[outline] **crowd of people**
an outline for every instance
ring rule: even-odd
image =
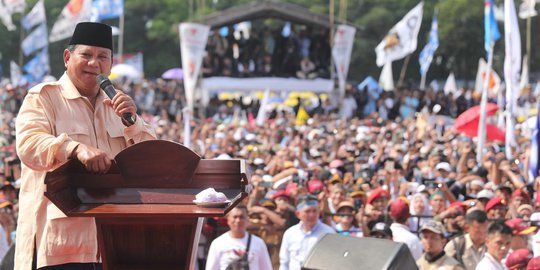
[[[456,133],[446,119],[479,102],[473,98],[463,98],[468,104],[460,109],[459,100],[439,95],[429,90],[421,99],[417,91],[384,92],[374,101],[361,90],[346,94],[352,106],[333,106],[326,99],[308,103],[299,100],[312,117],[300,125],[296,120],[298,107],[280,107],[270,112],[264,126],[256,126],[249,115],[257,116],[259,102],[247,104],[239,100],[212,100],[205,119],[193,121],[192,148],[204,158],[244,158],[251,164],[251,180],[254,188],[245,203],[245,207],[235,219],[245,219],[243,229],[263,240],[267,249],[260,249],[260,242],[252,240],[251,254],[267,251],[273,269],[297,269],[322,233],[337,233],[353,237],[377,237],[405,243],[422,269],[432,269],[433,265],[446,265],[461,269],[473,269],[489,264],[499,267],[516,263],[526,266],[525,260],[540,255],[540,247],[536,240],[536,222],[540,221],[538,189],[540,178],[531,179],[528,173],[528,158],[529,146],[525,143],[514,149],[514,157],[510,160],[505,157],[501,142],[488,142],[482,162],[476,162],[475,140]],[[181,112],[183,101],[183,90],[180,83],[172,81],[147,81],[138,85],[121,85],[134,99],[142,117],[155,128],[158,138],[182,142]],[[5,85],[1,88],[3,124],[2,129],[4,185],[0,190],[6,216],[1,224],[5,231],[6,247],[12,242],[17,200],[13,194],[18,185],[18,164],[15,157],[13,123],[26,90]],[[212,240],[226,230],[227,219],[214,218],[206,222],[200,259],[209,263],[206,269],[220,269],[237,255],[238,246],[220,245],[222,250],[217,254]],[[527,141],[525,130],[517,129],[518,141]],[[381,104],[390,104],[388,114],[381,113]],[[268,265],[264,256],[250,261]],[[437,104],[444,103],[444,110],[437,110]],[[369,101],[378,104],[370,111]]]
[[[447,96],[432,89],[421,92],[417,90],[399,89],[392,93],[349,86],[343,101],[337,104],[327,98],[299,99],[296,107],[276,106],[270,109],[261,126],[255,122],[261,103],[257,100],[220,100],[214,96],[205,110],[200,109],[192,122],[191,148],[203,158],[242,158],[249,162],[252,190],[245,202],[223,218],[209,218],[204,226],[199,255],[201,269],[223,269],[244,256],[253,269],[299,269],[316,242],[324,234],[335,233],[351,237],[374,237],[405,244],[421,269],[435,269],[443,266],[449,269],[540,269],[540,235],[537,228],[540,217],[540,177],[534,177],[538,172],[529,173],[530,129],[524,123],[515,127],[516,144],[512,149],[511,159],[507,157],[503,142],[488,142],[483,150],[483,160],[476,161],[476,140],[458,133],[452,127],[453,118],[479,102],[479,96],[472,90],[463,90],[460,96]],[[33,126],[20,119],[33,111],[28,106],[23,117],[19,114],[24,97],[29,93],[27,87],[13,87],[6,83],[0,86],[2,167],[0,194],[0,256],[4,256],[20,229],[15,227],[18,211],[17,191],[20,187],[20,161],[16,154],[14,125]],[[182,113],[185,101],[181,82],[156,79],[134,84],[117,84],[127,95],[122,95],[155,132],[158,139],[183,142]],[[534,107],[537,98],[530,94],[520,99],[520,107]],[[77,46],[63,56],[77,58]],[[88,165],[88,170],[103,171],[102,165]],[[296,117],[306,111],[310,119]],[[71,152],[78,156],[81,146]]]
[[[273,29],[265,28],[261,30],[254,29],[250,31],[246,29],[235,31],[233,27],[229,27],[224,36],[219,31],[213,31],[208,39],[207,52],[203,59],[202,72],[203,77],[219,76],[234,77],[257,77],[263,76],[296,77],[302,79],[313,79],[317,77],[329,78],[330,50],[328,31],[324,29],[315,29],[306,26],[292,25],[284,30],[279,28]]]

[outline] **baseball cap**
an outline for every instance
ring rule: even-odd
[[[513,191],[511,197],[513,198],[518,197],[522,197],[528,204],[530,201],[530,197],[528,193],[522,189],[515,189],[517,190]]]
[[[355,207],[353,202],[348,200],[345,200],[339,203],[337,208],[336,209],[337,213],[342,208],[348,207],[352,209],[353,209],[354,212]]]
[[[499,205],[506,205],[506,203],[503,197],[499,196],[493,198],[486,204],[485,211],[486,213],[496,206]]]
[[[531,259],[532,259],[533,255],[528,249],[518,249],[509,254],[509,255],[506,261],[506,266],[511,270],[521,269],[527,266],[527,265]]]
[[[420,232],[427,230],[431,231],[431,232],[439,234],[444,236],[445,235],[445,231],[444,227],[440,222],[432,220],[431,220],[426,223],[422,225],[419,231]]]
[[[285,197],[289,200],[291,199],[290,197],[285,190],[279,190],[272,195],[272,199],[274,200],[279,197]]]
[[[377,234],[383,234],[387,236],[393,237],[392,230],[391,230],[389,225],[383,222],[378,222],[372,227],[370,232],[370,236],[373,236]]]
[[[380,197],[389,197],[389,192],[381,188],[376,188],[378,189],[373,190],[370,194],[367,199],[367,203],[370,204],[376,199]]]
[[[528,264],[526,269],[529,270],[540,270],[540,255],[529,260]]]
[[[395,220],[404,219],[410,217],[410,215],[409,204],[402,198],[398,198],[394,201],[393,201],[390,207],[390,216]]]
[[[515,235],[521,235],[523,236],[530,235],[536,231],[537,227],[535,226],[531,226],[527,225],[525,221],[523,219],[519,218],[514,218],[516,219],[511,219],[506,221],[505,224],[512,228],[514,236]]]
[[[310,180],[308,183],[308,189],[309,193],[314,193],[318,191],[322,191],[324,187],[324,185],[322,181],[320,180]]]
[[[312,207],[318,207],[318,201],[316,198],[316,197],[310,195],[306,195],[300,197],[296,206],[297,211],[300,211],[307,208]]]
[[[452,169],[451,165],[447,162],[441,162],[436,165],[436,170],[444,170],[451,173]]]
[[[495,194],[491,191],[486,189],[484,189],[479,192],[478,193],[476,198],[479,199],[492,199],[494,195]]]

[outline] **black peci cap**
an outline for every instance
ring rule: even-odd
[[[113,48],[112,28],[106,24],[90,22],[82,22],[77,24],[72,37],[68,45],[84,45],[95,46],[110,49],[112,52]]]

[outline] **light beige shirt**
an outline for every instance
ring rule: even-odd
[[[40,84],[30,89],[16,118],[16,133],[17,153],[22,162],[22,169],[18,224],[16,242],[15,269],[27,270],[31,268],[35,237],[38,268],[46,266],[75,262],[85,263],[101,261],[98,253],[95,222],[93,218],[68,218],[44,196],[45,189],[44,180],[45,174],[66,162],[76,146],[81,143],[101,149],[112,159],[122,150],[131,144],[146,140],[155,139],[155,132],[138,116],[135,125],[126,128],[113,109],[103,104],[103,100],[109,98],[100,90],[94,109],[89,100],[80,94],[65,73],[58,82]]]
[[[422,255],[416,262],[419,269],[420,270],[462,270],[464,269],[462,265],[457,261],[453,258],[446,255],[443,256],[437,260],[431,263],[429,262],[425,259],[425,255]]]
[[[463,264],[466,270],[474,270],[486,252],[486,248],[484,244],[480,248],[476,249],[468,233],[464,235],[465,241],[465,247],[462,256]],[[456,253],[456,245],[459,240],[455,239],[453,240],[449,240],[444,249],[447,255],[451,257],[455,257]]]

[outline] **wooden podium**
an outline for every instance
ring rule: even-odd
[[[249,178],[244,160],[212,160],[202,159],[188,148],[174,142],[154,140],[139,143],[129,147],[118,154],[112,167],[107,174],[94,174],[87,172],[80,162],[72,160],[46,175],[45,182],[47,189],[45,196],[69,217],[94,217],[96,221],[98,244],[104,268],[109,270],[128,269],[191,269],[196,260],[196,253],[202,218],[209,217],[223,216],[247,196]],[[206,208],[196,205],[193,201],[197,193],[210,187],[224,193],[232,201],[221,208]]]

